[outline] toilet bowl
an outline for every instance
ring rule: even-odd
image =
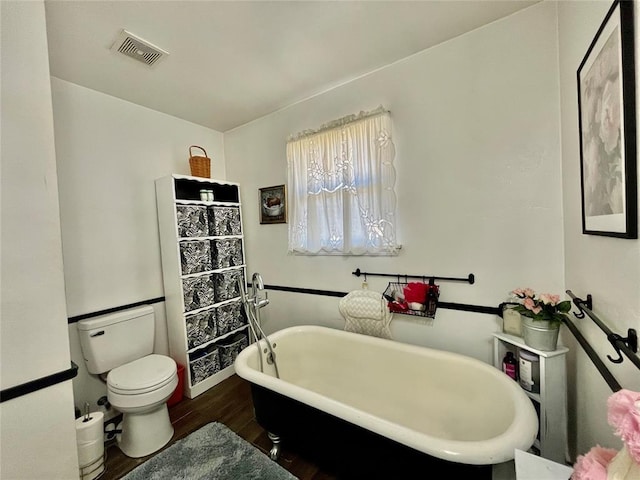
[[[168,413],[166,402],[174,391],[178,383],[177,368],[175,360],[162,355],[152,354],[111,370],[107,376],[107,397],[112,406],[123,414],[123,420],[121,426],[122,433],[118,436],[118,445],[125,455],[135,458],[146,456],[160,449],[170,441],[174,432]]]
[[[84,359],[89,373],[97,375],[106,382],[108,400],[114,409],[122,413],[123,417],[117,444],[125,455],[136,458],[147,456],[165,446],[173,436],[173,428],[170,421],[166,402],[172,395],[178,383],[177,365],[172,358],[154,353],[154,309],[150,306],[142,306],[79,321],[77,326]]]

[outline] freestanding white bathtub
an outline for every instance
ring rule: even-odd
[[[443,464],[487,467],[514,459],[515,449],[527,450],[534,442],[538,428],[538,419],[531,401],[516,382],[497,369],[476,359],[457,354],[319,326],[298,326],[284,329],[268,336],[274,347],[280,378],[275,377],[273,366],[264,361],[265,373],[260,373],[257,345],[251,344],[239,354],[235,362],[236,373],[251,383],[257,421],[270,433],[296,445],[315,438],[308,450],[317,453],[322,450],[345,461],[366,458],[379,463],[374,472],[384,465],[410,461],[403,456],[407,453],[413,458],[434,459]],[[486,470],[471,470],[473,478],[492,477],[475,473]],[[388,457],[382,462],[380,456]]]

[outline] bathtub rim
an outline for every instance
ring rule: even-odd
[[[538,429],[538,418],[531,400],[518,384],[491,365],[466,355],[355,333],[317,325],[299,325],[285,328],[268,335],[270,341],[277,343],[281,338],[298,333],[316,332],[324,334],[349,337],[357,336],[356,341],[398,349],[422,355],[434,352],[445,357],[468,359],[497,378],[506,385],[515,404],[516,415],[510,426],[501,434],[489,439],[478,441],[465,441],[444,439],[419,432],[356,408],[326,396],[263,373],[249,366],[248,360],[257,355],[256,345],[251,344],[240,352],[234,363],[236,374],[247,381],[264,387],[381,435],[426,454],[448,461],[477,465],[498,464],[515,459],[515,449],[526,451],[534,443]]]

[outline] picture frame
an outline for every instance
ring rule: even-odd
[[[635,78],[633,8],[634,2],[615,0],[604,19],[588,49],[577,71],[580,154],[582,213],[582,233],[587,234],[633,239],[638,239],[638,220],[635,100]]]
[[[259,188],[259,216],[261,224],[271,224],[286,223],[287,219],[287,206],[286,189],[285,185],[278,185],[269,187]]]

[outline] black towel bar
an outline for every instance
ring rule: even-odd
[[[593,321],[606,335],[609,342],[611,343],[617,354],[617,358],[613,358],[609,355],[606,356],[612,363],[621,363],[623,360],[622,353],[633,363],[640,369],[640,358],[636,354],[638,347],[637,333],[635,329],[629,328],[627,332],[627,337],[623,337],[611,331],[592,310],[592,300],[591,295],[588,295],[587,302],[574,295],[570,289],[565,292],[573,299],[573,302],[580,311],[579,313],[575,314],[576,318],[584,318],[585,314],[590,317]]]
[[[607,358],[613,363],[621,363],[624,359],[622,353],[640,370],[640,358],[636,353],[638,349],[637,331],[629,327],[627,337],[623,337],[611,331],[597,315],[592,311],[593,303],[591,295],[587,295],[586,301],[574,295],[570,289],[565,291],[573,300],[574,305],[579,309],[579,313],[573,313],[576,318],[581,319],[587,316],[592,319],[597,326],[606,334],[608,340],[616,351],[617,359],[607,354]],[[597,355],[595,351],[577,328],[566,315],[564,323],[585,351],[591,361],[614,392],[621,389],[620,385]]]
[[[429,280],[452,281],[467,282],[470,284],[475,284],[475,277],[473,273],[471,273],[466,277],[459,278],[455,277],[446,277],[430,275],[417,275],[395,274],[365,272],[362,272],[358,267],[352,274],[358,277],[362,275],[363,276],[373,276],[390,277],[400,279],[421,279],[424,281]]]

